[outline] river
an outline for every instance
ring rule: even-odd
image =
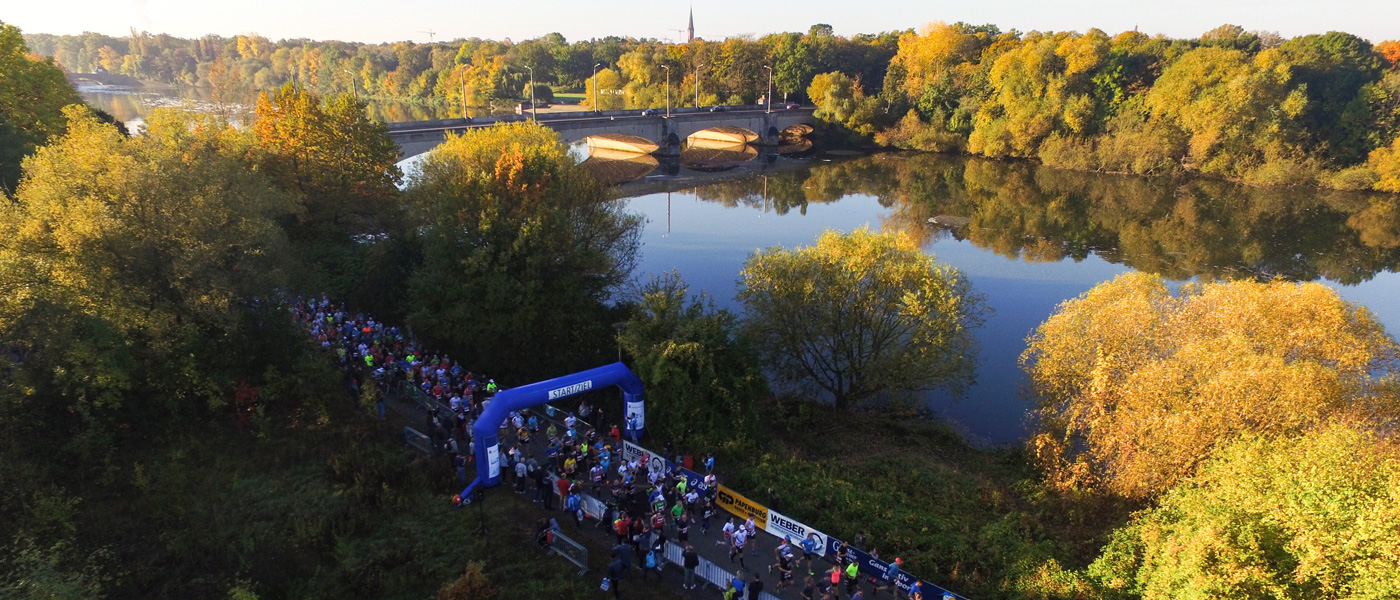
[[[726,182],[664,185],[669,176],[655,175],[620,187],[624,195],[655,180],[674,191],[648,191],[628,198],[630,209],[647,216],[638,278],[677,270],[695,293],[704,290],[722,307],[741,310],[734,298],[739,271],[749,254],[762,247],[809,245],[824,229],[906,231],[923,241],[924,250],[964,272],[994,312],[977,333],[981,354],[976,384],[960,399],[931,393],[928,405],[979,446],[1010,444],[1025,438],[1029,403],[1022,391],[1027,379],[1017,364],[1026,336],[1062,302],[1132,269],[1160,274],[1174,281],[1251,277],[1323,282],[1348,300],[1368,307],[1393,335],[1400,330],[1400,209],[1394,196],[1319,191],[1250,188],[1219,181],[1176,181],[1058,171],[1026,163],[896,152],[859,158],[814,158],[792,170],[757,171]]]
[[[200,111],[226,115],[236,120],[245,120],[251,113],[257,97],[252,93],[240,94],[236,100],[226,102],[217,97],[207,88],[149,86],[136,88],[115,86],[77,85],[77,89],[81,97],[91,106],[105,111],[126,124],[134,131],[138,130],[148,114],[157,108],[187,106]],[[389,100],[374,99],[368,101],[367,110],[371,117],[381,121],[390,122],[427,120],[460,116],[460,110],[453,107]]]
[[[624,161],[592,160],[595,171],[619,181],[637,178],[617,188],[632,210],[646,216],[637,280],[676,269],[695,292],[706,291],[720,307],[740,310],[734,298],[739,271],[747,257],[760,247],[810,245],[823,230],[901,230],[921,240],[926,251],[964,272],[994,312],[977,332],[981,356],[975,385],[960,399],[930,393],[927,405],[979,446],[1014,444],[1025,437],[1029,402],[1022,391],[1027,379],[1017,364],[1026,336],[1062,302],[1135,268],[1177,281],[1247,278],[1324,282],[1349,301],[1368,307],[1393,335],[1400,330],[1400,204],[1395,196],[1312,190],[1261,189],[1208,180],[1165,180],[1061,171],[1024,163],[894,152],[852,159],[807,151],[796,158],[766,156],[741,148],[696,150],[668,169],[647,158]],[[139,122],[154,107],[188,102],[209,111],[221,109],[199,90],[122,90],[84,88],[84,99],[122,120]],[[416,120],[437,117],[431,108],[380,102],[370,110],[380,120]]]

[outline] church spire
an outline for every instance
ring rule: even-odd
[[[694,23],[693,18],[693,5],[690,10],[688,29],[688,35],[687,42],[693,41],[695,37]]]

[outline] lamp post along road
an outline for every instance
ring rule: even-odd
[[[528,65],[524,67],[530,72],[530,91],[531,113],[531,120],[537,122],[537,112],[535,98],[535,87],[533,81],[533,68]]]
[[[766,111],[767,113],[771,113],[772,96],[772,81],[773,71],[770,66],[765,65],[762,67],[768,71],[769,79],[768,92],[765,99]]]
[[[666,76],[665,90],[666,102],[666,117],[669,118],[671,114],[670,109],[669,86],[669,66],[665,65],[661,65],[661,68],[665,70]],[[596,90],[596,83],[595,85],[595,92]]]
[[[597,78],[596,80],[598,69],[602,63],[596,63],[593,68],[593,109],[595,113],[599,112],[598,101],[598,89]]]
[[[465,120],[470,118],[468,113],[467,102],[467,78],[464,73],[462,76],[462,97],[463,119]],[[466,69],[466,64],[461,65],[461,69]]]
[[[698,111],[700,107],[700,86],[699,71],[703,64],[697,64],[695,67],[695,105]]]
[[[355,75],[347,69],[343,69],[341,70],[350,76],[350,81],[352,89],[352,99],[356,102],[358,102],[356,87],[355,82]]]

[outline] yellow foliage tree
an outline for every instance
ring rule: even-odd
[[[1065,303],[1033,333],[1022,359],[1039,396],[1038,429],[1029,443],[1033,456],[1057,485],[1104,490],[1136,499],[1153,496],[1188,476],[1223,441],[1245,432],[1272,435],[1298,433],[1343,413],[1390,424],[1400,412],[1394,390],[1400,348],[1364,307],[1351,306],[1322,284],[1230,282],[1183,286],[1178,296],[1157,276],[1134,273],[1123,275]]]
[[[1202,473],[1170,491],[1157,506],[1136,515],[1130,524],[1116,532],[1088,573],[1107,589],[1130,593],[1145,600],[1283,598],[1393,598],[1400,584],[1400,455],[1393,440],[1386,440],[1363,425],[1334,424],[1302,436],[1272,439],[1255,435],[1226,445],[1202,468]]]
[[[1400,192],[1400,138],[1397,138],[1390,146],[1378,148],[1370,153],[1368,160],[1368,166],[1378,175],[1378,180],[1374,186],[1378,191],[1395,192]]]
[[[598,71],[595,77],[590,78],[586,83],[586,96],[581,105],[594,110],[595,95],[597,103],[596,110],[622,110],[625,106],[625,97],[623,93],[624,82],[621,75],[616,70],[609,68]],[[595,93],[595,83],[597,88]]]

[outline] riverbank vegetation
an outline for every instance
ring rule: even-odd
[[[1397,119],[1400,42],[1374,43],[1339,31],[1287,39],[1226,24],[1195,39],[1174,39],[1135,32],[1004,32],[995,26],[935,23],[903,35],[882,86],[849,84],[808,89],[822,116],[891,146],[941,152],[962,152],[995,158],[1026,158],[1059,168],[1152,175],[1198,174],[1265,186],[1310,185],[1333,188],[1396,191]]]
[[[552,99],[552,88],[582,92],[582,106],[591,107],[595,96],[601,109],[665,107],[666,68],[670,68],[671,105],[750,104],[767,93],[768,75],[763,66],[773,66],[773,86],[782,97],[800,97],[815,73],[839,70],[878,84],[896,48],[898,33],[844,37],[834,35],[829,25],[815,25],[807,33],[793,32],[767,35],[757,39],[695,40],[685,44],[617,36],[569,42],[558,33],[520,42],[470,39],[424,44],[409,42],[376,44],[298,39],[273,41],[255,34],[228,37],[209,35],[194,39],[132,31],[131,36],[25,34],[25,39],[34,53],[51,57],[69,73],[91,73],[103,70],[157,83],[205,87],[215,92],[215,101],[232,101],[291,82],[322,95],[356,91],[363,96],[482,107],[530,98],[528,66],[533,68],[537,99]],[[596,63],[604,67],[596,72],[597,94],[593,90]]]
[[[569,43],[558,33],[517,43],[475,39],[436,43],[359,44],[329,41],[271,40],[255,35],[188,39],[138,32],[122,39],[88,32],[79,36],[25,35],[30,46],[70,72],[105,70],[157,82],[209,87],[220,100],[242,97],[292,81],[324,95],[354,89],[371,96],[479,107],[530,97],[526,66],[533,68],[539,93],[550,94],[551,87],[582,91],[582,106],[609,109],[662,107],[675,106],[752,103],[767,94],[770,65],[775,96],[816,104],[819,116],[861,139],[890,147],[1034,160],[1063,169],[1154,175],[1202,175],[1262,186],[1303,185],[1352,190],[1400,191],[1400,41],[1371,42],[1340,31],[1290,38],[1226,24],[1191,40],[1140,33],[1004,31],[994,25],[932,23],[919,29],[848,37],[833,36],[829,26],[815,25],[807,32],[678,44],[658,40],[613,37]]]

